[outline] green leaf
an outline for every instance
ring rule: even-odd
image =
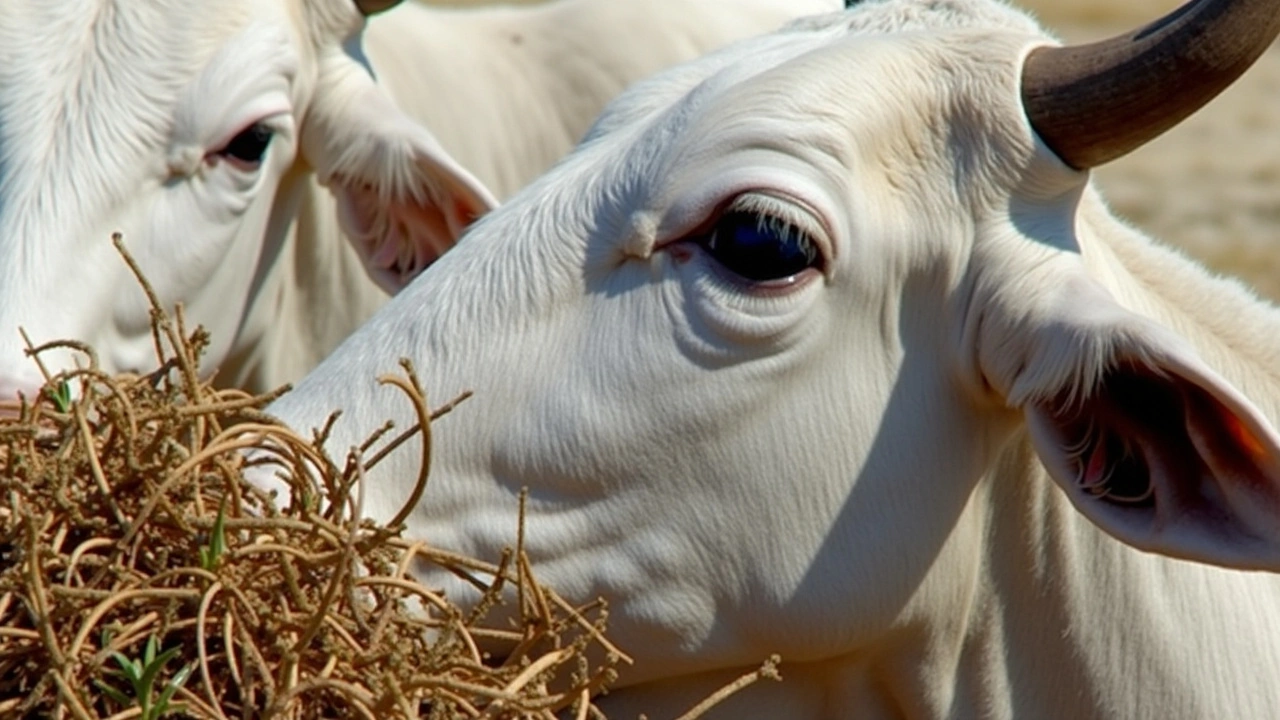
[[[59,412],[64,413],[70,411],[72,397],[69,383],[63,378],[54,388],[46,390],[46,393]]]
[[[221,502],[211,533],[209,545],[205,547],[201,547],[199,553],[202,569],[213,572],[226,549],[225,536],[225,518],[226,498],[224,497]]]
[[[140,686],[144,690],[148,700],[157,677],[166,663],[180,652],[181,646],[176,646],[161,653],[155,657],[148,663],[143,672]]]
[[[158,698],[156,704],[157,717],[161,714],[167,712],[169,703],[174,695],[188,679],[196,667],[196,663],[192,662],[179,669],[170,680]]]
[[[112,659],[120,666],[120,672],[136,687],[138,679],[140,678],[142,671],[142,665],[130,659],[117,651],[113,651],[111,654]]]
[[[135,703],[134,700],[123,693],[123,692],[99,679],[95,679],[94,684],[106,695],[112,700],[124,708],[132,707]]]

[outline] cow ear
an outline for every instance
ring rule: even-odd
[[[402,183],[383,178],[337,176],[328,184],[337,201],[339,220],[344,231],[354,245],[372,279],[388,293],[395,294],[456,243],[470,224],[498,204],[487,190],[440,149],[423,143],[403,148],[413,159],[413,176]]]
[[[1048,472],[1082,514],[1111,535],[1138,548],[1170,556],[1244,569],[1280,569],[1280,437],[1256,406],[1209,368],[1181,337],[1161,325],[1123,309],[1100,285],[1076,276],[1047,304],[1023,316],[1015,337],[1007,336],[1002,345],[1015,356],[998,363],[1013,370],[999,383],[1008,388],[1007,400],[1024,414],[1031,442]]]
[[[374,281],[388,293],[396,293],[457,242],[470,223],[498,205],[491,192],[449,156],[429,132],[407,116],[366,76],[351,78],[347,84],[355,86],[349,94],[319,93],[302,133],[304,153],[337,200],[339,221]]]

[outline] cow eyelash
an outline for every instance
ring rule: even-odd
[[[769,222],[784,225],[809,238],[816,238],[821,234],[822,228],[812,215],[794,203],[761,193],[745,193],[736,197],[723,209],[722,214],[736,213],[745,213],[757,215]]]
[[[744,194],[736,198],[722,210],[700,241],[705,251],[722,266],[748,282],[772,284],[793,282],[808,269],[823,271],[825,261],[813,218],[792,204],[775,198],[757,194]]]

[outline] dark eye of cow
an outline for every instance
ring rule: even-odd
[[[817,246],[806,233],[794,225],[771,215],[731,210],[721,217],[703,243],[708,253],[726,268],[748,280],[761,281],[784,279],[798,274],[808,268],[820,266],[821,256]]]
[[[273,131],[263,123],[257,122],[247,127],[231,139],[224,147],[217,151],[217,155],[240,161],[247,164],[255,164],[261,161],[273,137]]]

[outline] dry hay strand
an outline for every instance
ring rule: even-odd
[[[0,718],[152,719],[174,711],[196,718],[503,718],[604,717],[591,700],[629,659],[604,637],[606,609],[602,600],[577,608],[537,582],[522,547],[523,512],[514,545],[495,564],[458,556],[403,537],[401,523],[422,495],[430,449],[430,422],[450,410],[457,400],[431,413],[410,363],[402,362],[404,374],[379,379],[403,390],[420,421],[388,442],[389,424],[337,464],[323,448],[329,425],[305,439],[260,410],[282,391],[257,397],[202,382],[197,361],[209,338],[200,327],[187,334],[180,307],[171,319],[115,239],[151,299],[157,370],[144,375],[109,375],[100,371],[92,349],[69,341],[28,348],[34,359],[54,348],[82,353],[84,368],[50,376],[39,398],[22,402],[0,421]],[[422,436],[423,468],[404,511],[386,526],[360,519],[359,481],[366,470],[414,434]],[[242,477],[246,449],[255,449],[287,467],[293,501],[284,509]],[[468,612],[416,581],[409,569],[420,563],[444,568],[471,582],[484,598]],[[697,717],[725,695],[761,677],[774,677],[773,660],[693,709],[685,718]],[[514,596],[516,623],[489,618]]]

